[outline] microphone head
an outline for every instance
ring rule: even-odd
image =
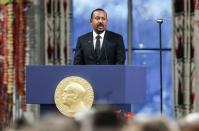
[[[163,19],[161,18],[159,19],[157,19],[156,22],[159,23],[163,23]]]

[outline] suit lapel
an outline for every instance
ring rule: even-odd
[[[94,46],[93,41],[93,34],[94,33],[90,32],[88,38],[88,43],[89,47],[91,50],[91,55],[95,56]]]
[[[108,31],[106,31],[104,37],[103,43],[102,46],[99,57],[98,58],[99,60],[100,58],[104,52],[106,48],[106,44],[108,44]]]

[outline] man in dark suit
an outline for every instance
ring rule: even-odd
[[[102,9],[95,9],[91,14],[90,24],[93,26],[93,31],[79,37],[77,43],[76,48],[74,61],[74,65],[113,65],[124,64],[125,60],[125,49],[124,45],[123,38],[122,36],[116,33],[106,30],[106,26],[108,21],[106,12]]]
[[[100,8],[94,10],[91,14],[90,24],[93,26],[93,31],[79,37],[77,43],[75,53],[74,61],[74,65],[123,65],[125,62],[125,57],[126,59],[125,53],[125,49],[124,45],[123,38],[122,36],[116,33],[106,30],[106,26],[108,21],[107,17],[107,13],[102,9],[98,9]],[[126,105],[120,104],[122,105],[116,105],[115,109],[121,109],[121,108],[126,112],[130,112],[130,105]]]

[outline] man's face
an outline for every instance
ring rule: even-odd
[[[106,28],[107,22],[108,22],[106,14],[104,11],[102,11],[98,10],[94,12],[92,18],[91,17],[90,22],[93,27],[94,31],[98,34],[102,33]]]

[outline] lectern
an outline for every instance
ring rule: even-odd
[[[77,76],[81,77],[85,79],[90,83],[93,88],[95,96],[94,97],[94,103],[96,104],[100,103],[101,104],[105,103],[116,104],[144,104],[146,100],[146,69],[143,67],[130,66],[116,65],[110,66],[112,65],[102,65],[98,66],[94,65],[84,65],[82,66],[78,65],[73,66],[26,66],[26,100],[27,104],[54,104],[54,93],[57,86],[60,81],[65,78],[71,76]]]

